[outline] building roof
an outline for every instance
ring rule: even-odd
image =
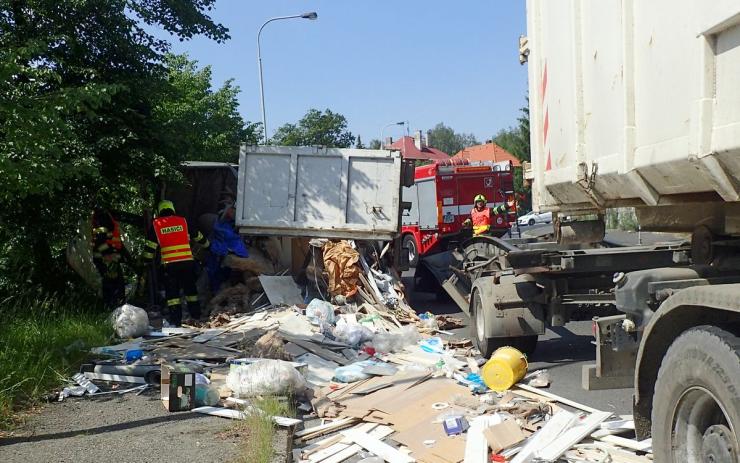
[[[400,150],[402,157],[406,159],[429,160],[443,160],[451,158],[448,154],[435,148],[424,146],[423,145],[421,150],[416,147],[414,138],[410,136],[404,136],[385,148],[390,149]]]
[[[458,158],[465,159],[469,161],[491,161],[496,162],[507,161],[511,161],[514,167],[521,167],[521,162],[516,157],[495,143],[490,142],[481,145],[477,145],[465,148],[454,155],[453,158]]]

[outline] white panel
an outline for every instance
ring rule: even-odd
[[[349,176],[349,204],[347,210],[347,223],[367,225],[371,228],[385,228],[398,219],[392,215],[397,213],[399,205],[391,203],[395,198],[397,202],[400,188],[398,178],[386,175],[393,167],[393,159],[384,159],[362,158],[352,157],[350,161]],[[387,193],[395,191],[395,196]]]
[[[268,154],[256,154],[249,157],[245,172],[245,181],[249,188],[249,195],[245,197],[246,201],[245,208],[251,212],[250,220],[262,222],[278,222],[285,225],[291,220],[292,212],[289,207],[290,192],[292,188],[290,184],[291,172],[291,156],[287,154]]]
[[[416,184],[418,189],[419,207],[419,225],[421,229],[434,229],[438,228],[438,219],[437,200],[436,183],[433,177],[431,180],[418,181]]]
[[[409,187],[403,187],[402,196],[402,201],[411,203],[411,209],[404,212],[402,219],[402,225],[418,225],[419,221],[419,203],[417,193],[417,186],[415,184]]]
[[[297,169],[296,222],[307,222],[326,221],[332,223],[338,223],[342,218],[344,208],[341,201],[341,183],[343,172],[343,156],[329,156],[323,157],[298,155],[297,160]],[[317,183],[315,179],[324,179],[323,183]]]
[[[294,236],[312,236],[332,238],[376,239],[392,239],[399,233],[401,164],[400,153],[381,150],[336,149],[315,147],[243,146],[240,152],[239,178],[236,223],[242,233],[261,235]]]

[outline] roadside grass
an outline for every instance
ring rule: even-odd
[[[107,321],[107,314],[95,310],[95,301],[82,297],[65,297],[54,295],[42,296],[40,291],[29,292],[0,301],[0,378],[0,430],[9,430],[18,424],[16,412],[23,407],[31,406],[78,369],[88,356],[87,350],[92,347],[107,344],[114,332]]]
[[[247,416],[246,420],[235,423],[235,430],[243,439],[240,456],[237,460],[238,463],[271,463],[275,455],[274,440],[276,433],[276,426],[271,417],[276,416],[295,417],[295,411],[292,405],[292,399],[283,397],[263,397],[252,400],[252,405],[263,413],[252,413]]]

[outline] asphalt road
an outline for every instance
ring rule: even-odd
[[[620,414],[632,414],[632,389],[620,389],[597,391],[586,391],[581,386],[581,366],[595,362],[595,348],[593,344],[592,321],[579,321],[569,323],[565,326],[547,330],[546,334],[540,337],[536,352],[529,357],[529,371],[547,369],[551,378],[551,385],[548,391],[595,408]],[[468,316],[460,310],[456,304],[450,300],[439,301],[434,293],[418,293],[411,291],[409,295],[411,305],[418,313],[429,312],[436,314],[449,314],[463,319],[467,327],[454,330],[456,338],[471,338]],[[413,270],[403,274],[405,284],[410,287]]]

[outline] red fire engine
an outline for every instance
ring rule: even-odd
[[[404,211],[402,224],[403,244],[409,251],[410,265],[415,266],[421,256],[446,250],[446,243],[451,239],[462,237],[464,233],[471,234],[470,228],[463,228],[463,222],[470,217],[474,197],[478,194],[482,194],[486,197],[489,207],[494,207],[514,198],[514,174],[512,165],[509,161],[496,163],[483,161],[475,162],[451,158],[415,168],[415,185],[403,189],[403,201],[409,203],[411,207]],[[505,216],[499,215],[494,217],[491,234],[498,236],[504,235],[512,224],[516,223],[515,207]]]

